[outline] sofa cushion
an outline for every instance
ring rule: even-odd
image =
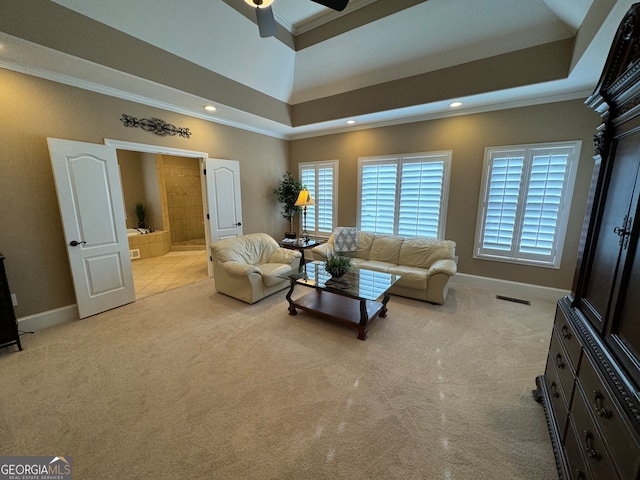
[[[400,287],[413,288],[422,290],[426,290],[428,281],[428,270],[421,268],[406,266],[392,266],[386,273],[398,275],[402,277],[394,284]]]
[[[366,269],[381,272],[388,272],[388,270],[396,265],[391,263],[372,260],[363,261],[355,265],[359,268]]]
[[[404,239],[404,237],[396,235],[376,235],[372,242],[369,259],[394,264],[398,264],[400,249]]]
[[[356,258],[365,259],[369,259],[370,251],[375,234],[368,232],[358,231],[358,249],[354,256]]]
[[[262,273],[262,279],[263,283],[267,286],[272,286],[284,281],[285,280],[277,276],[280,275],[286,275],[292,272],[290,265],[277,263],[266,263],[258,266],[258,267]]]
[[[416,238],[406,238],[401,246],[397,263],[400,265],[427,268],[439,259],[454,259],[455,255],[455,242],[446,240],[418,237]]]

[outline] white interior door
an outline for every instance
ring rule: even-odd
[[[242,221],[242,213],[240,183],[240,167],[238,161],[206,158],[206,174],[209,242],[215,242],[219,239],[238,236],[243,234]]]
[[[135,294],[126,228],[123,200],[115,147],[48,138],[48,143],[71,270],[80,318],[92,315],[135,301]]]

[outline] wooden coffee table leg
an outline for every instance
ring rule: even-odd
[[[286,296],[286,298],[289,304],[288,311],[289,309],[289,315],[293,316],[297,315],[297,310],[296,312],[295,306],[291,298],[296,284],[296,280],[292,278],[290,280],[290,288]]]
[[[358,325],[358,339],[363,340],[363,341],[367,339],[367,330],[368,318],[367,305],[367,301],[361,298],[360,303],[360,321]]]
[[[387,315],[387,311],[388,311],[386,306],[389,301],[390,297],[390,293],[385,293],[382,302],[382,308],[379,314],[380,317],[385,318]]]

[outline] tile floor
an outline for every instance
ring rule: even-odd
[[[207,250],[198,251],[173,251],[163,256],[144,259],[133,260],[132,265],[135,291],[137,300],[142,298],[189,284],[208,279],[207,264]]]

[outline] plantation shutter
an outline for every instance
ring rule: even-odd
[[[362,230],[382,234],[396,234],[406,236],[423,236],[441,239],[444,235],[444,222],[446,218],[446,196],[448,185],[448,174],[450,167],[451,152],[426,153],[400,157],[382,157],[360,160],[360,209],[359,226]]]
[[[363,165],[361,176],[361,196],[360,229],[369,232],[383,234],[394,234],[394,228],[396,194],[397,160],[390,163],[374,162]]]
[[[316,205],[307,206],[306,226],[307,231],[316,231],[316,206],[318,203],[315,173],[315,168],[303,168],[301,171],[301,181],[304,187],[306,187],[310,194]]]
[[[522,253],[544,255],[553,255],[554,243],[561,205],[563,198],[563,189],[566,179],[568,168],[568,154],[547,154],[534,152],[528,189],[519,251]]]
[[[485,155],[485,166],[482,199],[482,209],[479,218],[475,257],[546,266],[558,268],[562,251],[568,218],[567,198],[571,196],[575,180],[577,160],[581,142],[569,142],[561,144],[541,144],[508,149],[488,148]]]
[[[302,183],[309,191],[316,205],[307,207],[307,231],[313,235],[330,234],[333,230],[335,226],[335,212],[336,206],[335,189],[337,161],[327,161],[325,162],[299,164],[300,179]]]
[[[524,153],[515,153],[507,156],[501,155],[491,160],[491,165],[488,195],[486,201],[486,211],[483,241],[484,248],[506,251],[512,251],[521,181],[524,164]]]
[[[331,233],[333,230],[333,203],[334,175],[334,167],[318,168],[318,178],[316,195],[317,225],[316,231],[322,233]]]
[[[398,226],[397,233],[406,236],[424,236],[436,238],[439,236],[439,231],[444,172],[444,161],[432,161],[423,162],[409,161],[403,162],[401,179]]]

